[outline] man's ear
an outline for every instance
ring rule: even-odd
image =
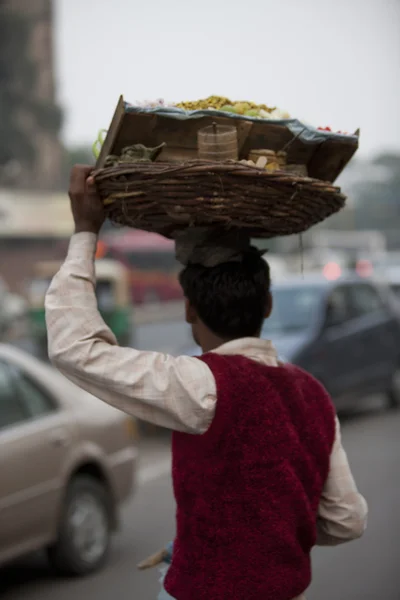
[[[192,306],[187,298],[185,298],[185,318],[187,323],[192,325],[192,324],[196,323],[197,319],[197,313],[194,307]]]
[[[273,301],[271,292],[268,293],[267,305],[265,315],[266,320],[271,314],[273,306]]]

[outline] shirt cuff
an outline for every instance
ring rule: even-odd
[[[95,258],[97,247],[97,235],[93,233],[89,232],[81,232],[73,235],[70,240],[67,259],[77,260],[94,260]]]

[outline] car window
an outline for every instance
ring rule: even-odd
[[[21,401],[25,406],[28,413],[31,418],[37,418],[43,416],[55,410],[54,400],[51,398],[43,391],[29,378],[24,374],[20,373],[16,379],[16,387]]]
[[[0,363],[0,430],[17,424],[29,419],[30,416],[26,408],[19,397],[15,384],[15,380],[11,368],[7,365],[1,362]]]
[[[352,312],[355,317],[366,315],[383,309],[384,307],[383,302],[378,292],[370,284],[356,284],[349,287],[350,288],[351,308]]]
[[[326,326],[330,326],[339,325],[348,321],[351,317],[349,304],[348,291],[345,285],[334,289],[329,296],[327,304],[326,321]]]
[[[325,288],[321,285],[307,284],[305,281],[304,285],[284,286],[277,286],[272,289],[273,305],[272,313],[265,322],[262,333],[262,337],[269,337],[273,335],[300,333],[311,327],[315,321],[315,317],[321,306]]]

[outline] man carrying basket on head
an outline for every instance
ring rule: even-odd
[[[118,347],[115,337],[101,319],[96,306],[94,264],[97,236],[105,218],[102,204],[93,187],[90,167],[75,167],[71,173],[70,196],[75,228],[65,263],[53,280],[45,300],[50,358],[62,373],[81,388],[129,414],[173,430],[173,484],[177,504],[176,527],[172,563],[165,580],[166,591],[177,600],[229,599],[236,600],[299,600],[311,582],[310,553],[314,544],[337,544],[360,537],[365,529],[367,507],[357,490],[340,440],[340,427],[327,391],[311,376],[297,367],[279,364],[272,342],[258,339],[264,319],[269,316],[272,306],[268,265],[245,236],[193,229],[177,238],[177,258],[185,265],[179,278],[185,295],[187,321],[191,324],[193,336],[204,352],[200,359]]]

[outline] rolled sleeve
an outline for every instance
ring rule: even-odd
[[[336,435],[330,461],[330,471],[323,492],[318,511],[317,526],[317,545],[335,545],[356,539],[362,536],[367,526],[368,507],[365,499],[359,492],[350,468],[347,456],[342,444],[339,420],[336,417]]]

